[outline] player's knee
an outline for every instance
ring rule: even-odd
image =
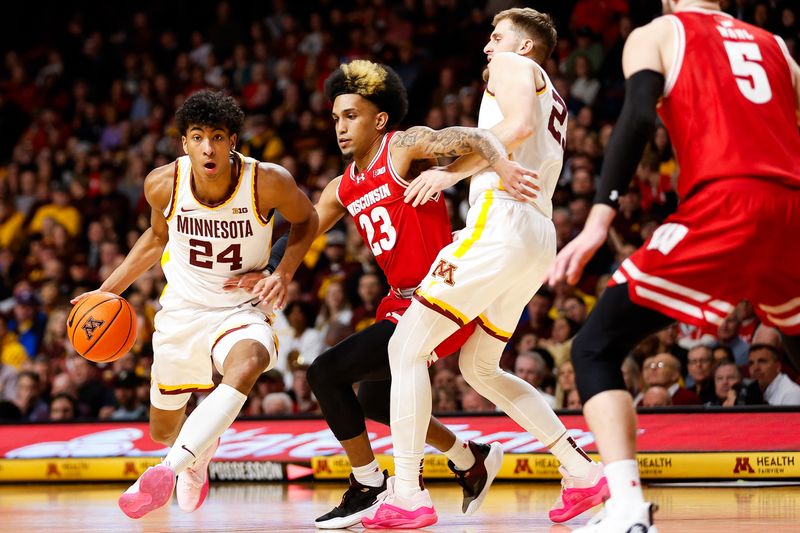
[[[251,341],[253,342],[241,342],[235,346],[236,352],[231,354],[233,357],[231,362],[233,367],[231,370],[236,373],[245,376],[253,378],[257,377],[268,368],[270,361],[270,355],[267,349],[259,342]]]

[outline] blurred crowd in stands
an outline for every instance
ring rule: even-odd
[[[146,419],[148,408],[153,319],[165,280],[157,266],[124,293],[139,317],[139,336],[132,351],[114,364],[95,365],[74,354],[65,332],[70,296],[99,287],[150,223],[141,185],[150,170],[181,156],[180,136],[172,117],[177,106],[192,92],[209,87],[235,95],[247,114],[239,147],[244,154],[286,166],[312,199],[343,169],[322,84],[339,63],[363,57],[390,64],[400,75],[411,96],[407,125],[424,124],[436,129],[454,125],[475,126],[483,89],[484,47],[494,13],[517,3],[503,0],[395,0],[295,1],[274,0],[260,3],[199,2],[100,4],[76,12],[68,3],[44,2],[53,15],[37,22],[12,9],[0,70],[0,420]],[[559,45],[544,66],[569,108],[567,150],[553,215],[560,248],[580,231],[590,208],[605,149],[625,95],[620,53],[628,34],[660,11],[660,1],[581,0],[533,2],[535,8],[552,13],[559,31]],[[776,331],[759,326],[750,305],[742,301],[712,337],[680,323],[640,343],[623,364],[627,386],[638,406],[674,405],[800,404],[800,391]],[[556,408],[580,408],[569,356],[570,343],[614,271],[676,207],[675,181],[678,169],[666,130],[658,127],[621,204],[608,245],[594,258],[579,285],[544,288],[529,303],[502,361],[503,367],[540,388]],[[290,303],[279,316],[280,358],[278,368],[262,375],[243,411],[242,416],[312,414],[319,410],[305,378],[305,368],[323,350],[374,321],[375,307],[388,288],[369,251],[348,220],[315,242],[290,289]],[[796,2],[729,0],[722,5],[730,14],[781,35],[797,59],[800,7]],[[468,387],[451,356],[431,367],[436,412],[493,412],[496,408]],[[465,183],[446,192],[454,230],[462,226],[467,207]]]

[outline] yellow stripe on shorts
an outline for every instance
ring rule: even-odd
[[[458,323],[462,326],[467,324],[471,321],[464,314],[449,304],[422,291],[418,290],[414,295],[424,304],[429,304],[425,306],[434,309],[434,310]]]
[[[494,324],[487,318],[485,314],[479,314],[478,320],[482,326],[486,329],[490,330],[494,335],[496,337],[507,342],[513,335],[513,332],[508,332],[498,327]]]
[[[486,190],[484,202],[482,205],[476,224],[470,236],[458,247],[454,253],[455,258],[462,258],[466,253],[481,236],[484,230],[490,207],[493,201],[493,190]]]

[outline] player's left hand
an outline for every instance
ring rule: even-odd
[[[501,158],[493,164],[493,168],[497,173],[505,189],[511,196],[517,200],[525,202],[537,198],[540,187],[533,181],[538,179],[538,173],[534,171],[527,169],[517,162]]]
[[[427,203],[434,195],[456,184],[462,178],[457,174],[449,171],[444,167],[434,166],[420,174],[405,191],[405,203],[413,202],[413,207]]]
[[[288,289],[289,277],[278,273],[273,274],[258,281],[251,291],[262,302],[271,303],[274,310],[281,310],[285,306]]]
[[[266,277],[263,272],[249,272],[245,274],[228,278],[223,284],[223,290],[230,291],[237,289],[244,289],[251,292],[252,290],[258,282]]]

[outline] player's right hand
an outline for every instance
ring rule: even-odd
[[[83,293],[75,297],[70,300],[70,304],[74,305],[86,298],[95,294],[102,292],[104,292],[99,289]]]
[[[457,174],[449,171],[444,167],[434,166],[420,174],[405,191],[405,203],[413,202],[413,207],[427,203],[434,195],[456,184],[462,178]]]
[[[260,302],[265,302],[272,305],[274,310],[280,310],[284,308],[288,292],[289,277],[278,273],[274,273],[257,282],[251,291],[253,295],[259,298]]]
[[[231,291],[237,289],[244,289],[251,292],[258,282],[266,277],[263,272],[249,272],[245,274],[228,278],[223,284],[223,291]]]
[[[540,187],[533,182],[538,179],[538,173],[534,171],[527,169],[517,162],[501,158],[493,164],[493,168],[497,173],[503,185],[505,191],[518,201],[526,202],[536,198]]]
[[[555,261],[546,275],[547,283],[552,286],[563,280],[572,285],[578,282],[586,265],[595,253],[606,241],[608,231],[587,225],[583,230],[558,253]]]

